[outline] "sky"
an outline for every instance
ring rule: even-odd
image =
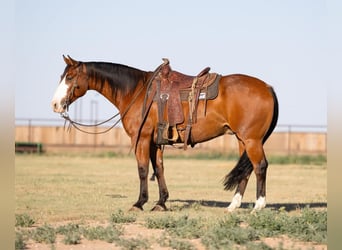
[[[162,63],[161,57],[169,58],[172,69],[191,75],[195,75],[209,65],[212,71],[225,75],[239,73],[251,75],[264,81],[273,86],[278,96],[280,107],[278,125],[327,125],[327,76],[329,72],[329,61],[325,50],[329,47],[327,36],[327,2],[320,0],[301,0],[273,1],[269,0],[249,1],[183,1],[140,1],[136,0],[96,1],[79,0],[71,1],[21,0],[15,2],[15,40],[15,118],[46,119],[61,119],[51,108],[51,100],[65,66],[62,55],[69,55],[79,61],[104,61],[124,64],[147,71],[152,71]],[[116,113],[116,108],[97,92],[90,91],[70,107],[70,116],[80,119],[94,118],[104,120]]]

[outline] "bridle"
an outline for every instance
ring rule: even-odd
[[[121,118],[117,121],[110,127],[103,131],[95,132],[90,132],[85,130],[79,127],[94,127],[99,126],[108,122],[120,115],[120,113],[119,112],[105,121],[95,124],[85,124],[77,122],[71,119],[68,113],[70,104],[71,104],[71,100],[74,95],[75,89],[79,88],[78,84],[77,84],[80,73],[80,69],[78,68],[77,69],[77,73],[74,79],[71,83],[72,84],[71,89],[68,95],[63,104],[63,107],[65,107],[65,112],[61,113],[61,117],[65,118],[64,128],[66,127],[66,123],[69,122],[68,129],[66,130],[70,131],[71,126],[82,132],[89,134],[102,134],[107,132],[113,128],[120,122],[123,117],[121,115]],[[76,66],[79,67],[80,63]],[[127,113],[126,111],[124,114]]]
[[[67,97],[64,101],[63,106],[62,104],[63,108],[67,111],[60,114],[63,116],[61,117],[68,116],[69,105],[71,104],[71,99],[74,95],[75,89],[80,87],[77,84],[80,72],[80,70],[81,69],[77,68],[77,73],[75,78],[74,76],[74,79],[71,84],[72,84],[71,89]],[[75,66],[79,67],[80,63],[77,65]]]
[[[65,107],[65,112],[61,113],[61,117],[65,119],[64,128],[66,127],[66,123],[69,122],[67,130],[70,131],[71,126],[80,131],[89,134],[102,134],[108,132],[118,124],[119,124],[134,103],[145,87],[145,85],[149,89],[154,79],[160,71],[162,65],[160,64],[154,72],[151,78],[149,79],[148,84],[144,84],[136,93],[132,98],[130,102],[120,116],[120,111],[111,117],[104,121],[100,122],[96,124],[85,124],[77,122],[71,119],[68,113],[71,98],[74,96],[75,89],[79,87],[77,83],[80,73],[80,69],[78,68],[76,77],[72,84],[70,92],[63,104],[63,107]],[[79,127],[96,127],[104,124],[114,119],[119,116],[120,117],[113,125],[106,129],[102,131],[90,132],[85,130]],[[149,108],[143,110],[143,122],[146,117],[149,109]],[[149,106],[152,104],[150,102]]]

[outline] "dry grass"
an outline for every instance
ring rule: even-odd
[[[219,159],[165,159],[166,177],[170,195],[167,205],[172,211],[165,213],[149,212],[158,199],[157,182],[149,182],[150,200],[144,207],[146,212],[133,214],[126,212],[138,198],[139,184],[135,158],[131,157],[109,157],[38,155],[16,155],[16,181],[15,185],[16,201],[15,213],[19,225],[16,240],[17,250],[26,245],[29,249],[52,249],[48,243],[39,243],[41,238],[46,242],[54,241],[53,246],[59,249],[69,249],[68,244],[82,243],[72,249],[106,249],[114,246],[101,238],[107,236],[116,241],[114,249],[144,249],[150,245],[152,249],[191,249],[216,248],[210,244],[216,241],[218,249],[226,245],[227,240],[232,244],[241,244],[250,249],[267,249],[263,242],[267,241],[267,245],[281,249],[299,249],[306,247],[313,249],[326,249],[324,242],[326,235],[326,214],[327,188],[327,170],[325,165],[270,165],[268,173],[268,209],[258,215],[261,221],[250,221],[249,211],[255,200],[255,176],[251,177],[244,199],[243,207],[230,217],[223,213],[234,193],[223,191],[222,179],[236,163]],[[308,237],[307,242],[303,243],[287,238],[280,238],[278,233],[270,240],[254,241],[260,237],[269,236],[258,229],[258,225],[262,228],[284,228],[289,235],[298,239]],[[305,224],[313,220],[312,228],[323,227],[317,236],[309,230],[306,234],[298,236],[290,231],[298,226],[298,220],[304,216]],[[123,235],[112,235],[112,228],[107,225],[123,223]],[[86,236],[90,232],[100,236],[97,241],[88,241]],[[323,209],[323,213],[315,214],[315,210],[302,209],[307,206]],[[64,238],[56,231],[72,229]],[[234,217],[237,222],[242,221],[240,227],[234,224],[229,230],[228,225],[234,222]],[[246,227],[247,224],[256,225],[255,228]],[[290,227],[290,214],[293,219],[292,227]],[[324,245],[318,245],[309,241],[320,242]],[[277,216],[279,220],[267,220]],[[282,213],[286,210],[292,213]],[[34,222],[34,228],[29,227]]]
[[[112,158],[96,157],[16,155],[16,182],[15,186],[16,200],[15,214],[28,213],[39,223],[64,221],[87,220],[106,221],[110,214],[118,209],[128,210],[138,197],[139,183],[135,159],[131,157],[118,157]],[[222,179],[236,163],[221,160],[165,159],[166,179],[170,194],[168,205],[176,211],[185,206],[201,203],[207,208],[205,212],[212,213],[222,212],[224,206],[228,205],[234,193],[223,191]],[[314,206],[327,201],[327,171],[326,166],[306,165],[271,165],[268,170],[267,191],[267,198],[269,206],[286,207],[290,209],[307,204]],[[245,207],[251,206],[255,199],[255,176],[250,179],[243,202]],[[150,210],[158,198],[158,191],[156,182],[149,182],[150,200],[145,206],[145,210]]]

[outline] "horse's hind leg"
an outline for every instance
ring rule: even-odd
[[[256,202],[253,210],[259,210],[265,207],[266,205],[266,178],[268,163],[265,156],[262,142],[259,140],[246,140],[245,143],[246,151],[250,160],[253,165],[253,167],[256,177],[257,184],[256,195]]]
[[[153,211],[167,210],[165,203],[168,198],[169,195],[165,180],[164,174],[163,157],[163,151],[161,147],[156,145],[151,145],[150,156],[154,172],[154,174],[157,178],[159,190],[159,200],[156,205],[152,210]]]
[[[237,186],[234,196],[232,200],[232,201],[227,208],[228,211],[231,212],[237,208],[238,208],[241,206],[241,202],[248,183],[249,178],[251,173],[248,174],[248,175],[241,179]],[[245,150],[245,148],[243,142],[240,140],[238,140],[239,144],[239,151],[240,157],[241,157]]]

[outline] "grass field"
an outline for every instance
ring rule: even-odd
[[[47,225],[57,226],[72,223],[85,226],[90,225],[107,225],[115,214],[125,217],[128,210],[138,197],[139,183],[135,159],[127,156],[118,157],[44,155],[16,155],[16,164],[15,197],[16,205],[15,212],[17,216],[26,215],[33,220],[36,227]],[[145,212],[134,214],[134,221],[125,223],[123,236],[140,227],[139,232],[144,232],[148,235],[149,230],[161,230],[168,234],[163,234],[158,238],[168,242],[164,249],[184,249],[183,238],[189,238],[189,247],[215,249],[204,241],[212,241],[202,235],[198,237],[193,236],[189,237],[177,236],[179,248],[172,246],[168,236],[172,234],[162,222],[166,217],[166,221],[179,220],[186,220],[185,224],[194,223],[192,228],[196,228],[197,220],[201,220],[201,228],[211,222],[217,222],[229,215],[224,214],[224,209],[229,203],[234,193],[223,191],[222,179],[230,170],[235,165],[235,161],[226,161],[222,159],[192,159],[170,158],[164,160],[166,180],[170,194],[167,204],[171,211],[157,214],[149,211],[155,204],[158,198],[158,191],[156,182],[149,182],[150,200],[144,207]],[[271,164],[268,169],[267,190],[267,199],[268,205],[264,216],[280,216],[282,212],[291,217],[301,216],[308,209],[320,213],[318,217],[326,216],[327,188],[327,173],[326,164],[317,165],[281,164]],[[249,213],[255,200],[255,176],[250,179],[243,202],[242,208],[235,213],[242,225],[252,223]],[[154,248],[155,240],[149,239],[150,245],[137,244],[138,248]],[[126,243],[121,239],[119,249],[123,248],[134,249],[131,244]],[[325,240],[314,240],[310,237],[309,242],[318,241],[320,248],[326,244]],[[286,238],[279,241],[280,248],[287,249],[280,244],[289,240]],[[287,237],[287,233],[280,233],[277,237]],[[87,239],[83,239],[80,245],[84,245]],[[258,235],[266,238],[273,235]],[[25,230],[19,226],[16,231]],[[308,247],[318,246],[314,243]],[[58,245],[60,249],[68,249]],[[189,217],[195,221],[190,222]],[[240,245],[238,241],[233,244]],[[195,241],[200,238],[200,243]],[[255,242],[256,238],[250,242]]]

